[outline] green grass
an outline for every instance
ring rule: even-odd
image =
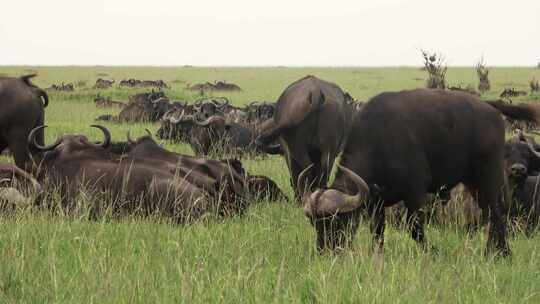
[[[259,202],[245,216],[222,220],[212,219],[181,228],[156,219],[125,218],[121,220],[107,219],[93,221],[29,209],[0,217],[0,303],[206,303],[210,302],[243,303],[360,303],[540,303],[540,237],[536,234],[529,238],[518,232],[510,240],[514,255],[511,259],[495,261],[483,256],[486,239],[484,230],[468,238],[458,227],[428,226],[427,237],[439,251],[437,255],[421,252],[405,232],[390,227],[387,231],[383,268],[375,255],[371,253],[367,223],[358,230],[354,249],[339,256],[317,254],[314,247],[314,232],[299,207],[284,202],[271,204]],[[50,103],[46,113],[46,141],[51,144],[58,135],[70,133],[86,134],[93,139],[100,139],[101,131],[89,128],[96,116],[119,110],[95,109],[92,100],[98,91],[90,89],[98,77],[114,78],[119,82],[122,78],[163,79],[173,87],[165,92],[172,98],[192,101],[198,95],[184,90],[186,83],[220,80],[235,82],[244,92],[226,94],[237,106],[256,100],[276,100],[286,85],[309,73],[336,83],[362,101],[382,91],[424,86],[425,73],[416,68],[222,68],[0,67],[0,74],[21,75],[33,70],[40,74],[33,82],[43,87],[62,82],[86,82],[86,87],[77,87],[74,93],[50,93]],[[492,89],[485,97],[495,99],[505,86],[528,91],[528,82],[533,76],[540,79],[540,69],[514,68],[493,68],[490,74]],[[292,195],[285,163],[279,156],[244,161],[250,173],[271,176],[288,195]],[[132,136],[143,135],[145,127],[155,132],[159,124],[105,124],[112,132],[114,140],[123,140],[128,129],[132,129]],[[478,85],[473,68],[450,68],[448,74],[449,84]],[[124,100],[130,95],[144,90],[120,89],[115,85],[113,89],[99,91],[102,95]],[[188,146],[164,142],[168,149],[184,153],[192,153]],[[538,102],[537,95],[518,100]]]

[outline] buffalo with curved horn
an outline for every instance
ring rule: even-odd
[[[406,217],[412,238],[423,248],[428,248],[423,226],[424,218],[421,208],[425,205],[428,193],[436,193],[442,188],[451,189],[460,183],[464,184],[483,210],[489,215],[490,227],[486,251],[505,256],[511,254],[507,239],[505,213],[509,206],[504,173],[505,163],[505,129],[502,115],[524,120],[540,121],[539,113],[533,107],[508,105],[497,102],[485,102],[470,94],[439,90],[418,89],[398,92],[385,92],[370,99],[355,116],[339,164],[353,171],[355,175],[346,170],[339,170],[330,190],[313,192],[303,200],[309,205],[308,212],[316,221],[324,219],[334,212],[333,225],[317,229],[319,248],[344,248],[352,238],[359,220],[359,211],[365,209],[372,218],[371,229],[375,245],[382,247],[384,243],[385,208],[402,201],[407,209]],[[356,176],[360,177],[371,186],[365,205],[345,194],[356,193],[362,184]]]

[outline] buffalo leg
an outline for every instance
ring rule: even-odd
[[[27,135],[23,132],[18,131],[10,133],[11,140],[9,144],[9,148],[15,160],[16,166],[26,171],[26,166],[28,165],[29,157],[29,152],[27,148]]]
[[[416,241],[424,250],[429,248],[427,243],[424,229],[425,217],[425,212],[421,209],[425,204],[427,197],[426,192],[412,197],[408,199],[404,202],[407,208],[406,217],[406,225],[409,230],[411,234],[412,239]],[[431,247],[432,251],[436,251],[436,248]]]
[[[426,242],[424,229],[425,215],[421,210],[414,211],[407,209],[406,218],[407,224],[407,228],[410,230],[411,236],[416,242],[424,248],[426,248]]]
[[[507,241],[507,232],[505,220],[502,209],[501,203],[501,199],[505,190],[504,185],[504,174],[502,170],[493,171],[492,167],[498,169],[503,167],[502,163],[485,162],[479,169],[476,181],[478,192],[478,202],[483,211],[488,213],[490,223],[488,239],[486,250],[488,252],[496,252],[502,256],[507,256],[511,254]]]
[[[384,245],[385,216],[385,210],[384,205],[382,201],[377,199],[369,203],[368,211],[371,218],[371,223],[370,228],[372,235],[372,243],[373,249],[382,250]]]

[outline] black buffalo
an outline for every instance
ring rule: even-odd
[[[109,131],[104,127],[97,125],[92,126],[103,130],[105,138],[101,144],[91,143],[84,135],[66,135],[58,139],[54,144],[47,146],[42,146],[36,143],[34,135],[41,127],[34,129],[30,134],[28,140],[30,145],[40,151],[38,180],[43,183],[48,193],[53,193],[57,190],[60,195],[61,206],[69,210],[76,206],[77,199],[83,195],[96,198],[96,206],[91,206],[92,213],[111,208],[115,213],[134,212],[141,212],[145,215],[159,213],[169,216],[178,222],[190,221],[199,217],[209,208],[209,196],[205,191],[190,183],[186,179],[180,178],[166,169],[155,166],[155,162],[139,160],[135,160],[131,158],[115,159],[109,149],[111,138]]]
[[[297,185],[298,177],[301,171],[307,168],[310,164],[314,164],[313,169],[309,171],[305,182],[309,185],[321,187],[327,183],[329,174],[335,159],[345,143],[352,119],[352,113],[346,103],[344,92],[336,85],[313,76],[307,76],[288,86],[278,99],[273,120],[273,126],[257,140],[259,145],[267,146],[279,137],[283,147],[285,157],[291,176],[291,184],[298,198],[300,189],[305,187]]]
[[[407,211],[407,221],[410,225],[412,237],[420,244],[425,245],[422,214],[419,210],[424,204],[427,193],[435,193],[442,188],[450,189],[462,182],[478,201],[479,206],[489,212],[491,226],[488,241],[488,250],[496,249],[501,255],[510,255],[504,218],[505,206],[501,201],[505,183],[504,166],[504,124],[500,114],[531,120],[538,120],[538,114],[531,108],[513,106],[498,102],[484,102],[470,94],[437,90],[419,89],[408,91],[382,93],[372,98],[355,117],[351,132],[340,161],[341,167],[331,188],[327,190],[310,191],[303,197],[305,212],[316,228],[318,249],[335,249],[347,246],[346,240],[351,240],[358,224],[363,197],[368,197],[364,205],[372,218],[372,231],[375,243],[382,248],[384,236],[384,208],[403,200]]]
[[[25,168],[28,164],[30,157],[27,147],[27,137],[32,129],[44,124],[44,110],[48,104],[48,96],[46,92],[32,84],[30,80],[36,74],[23,76],[19,78],[0,77],[0,152],[8,147],[14,157],[16,165],[20,168]],[[43,144],[44,140],[44,134],[41,129],[36,135],[36,139],[39,144]]]

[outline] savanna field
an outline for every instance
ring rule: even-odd
[[[518,228],[509,228],[513,256],[508,259],[495,259],[484,256],[486,228],[468,235],[459,220],[446,225],[432,224],[427,226],[427,238],[439,251],[435,253],[422,251],[405,231],[387,224],[384,255],[382,259],[371,251],[369,223],[363,223],[357,233],[354,249],[338,255],[318,255],[315,246],[315,233],[299,206],[292,202],[260,202],[253,205],[244,216],[223,219],[210,217],[188,226],[177,226],[158,218],[129,217],[120,219],[105,217],[92,221],[84,214],[65,214],[22,207],[18,211],[0,216],[0,303],[349,303],[540,303],[540,232],[527,236]],[[32,82],[43,88],[64,82],[76,85],[73,92],[49,92],[50,103],[46,110],[46,143],[51,143],[61,134],[85,134],[95,141],[102,138],[101,131],[89,127],[98,115],[118,113],[119,109],[97,109],[92,99],[98,94],[127,102],[128,96],[151,89],[120,88],[118,84],[123,78],[162,79],[171,87],[164,92],[171,99],[193,102],[200,94],[185,89],[187,85],[220,79],[239,85],[243,91],[238,93],[217,93],[213,96],[227,96],[236,106],[255,101],[275,101],[287,85],[308,74],[336,83],[355,98],[364,102],[379,92],[424,87],[427,74],[419,68],[292,68],[102,67],[0,67],[0,74],[10,76],[38,73]],[[491,90],[481,97],[495,100],[505,87],[529,91],[529,81],[534,77],[540,80],[540,68],[490,68]],[[281,155],[242,160],[249,173],[269,176],[292,198],[287,167]],[[133,137],[142,136],[146,127],[154,133],[160,124],[123,124],[100,122],[110,130],[114,141],[124,141],[129,129]],[[478,80],[474,67],[448,69],[447,80],[450,86],[477,86]],[[117,80],[112,89],[98,90],[92,88],[98,77]],[[166,149],[192,155],[190,146],[161,141]],[[515,97],[514,102],[540,102],[540,95]],[[12,162],[11,158],[1,156],[0,160]]]

